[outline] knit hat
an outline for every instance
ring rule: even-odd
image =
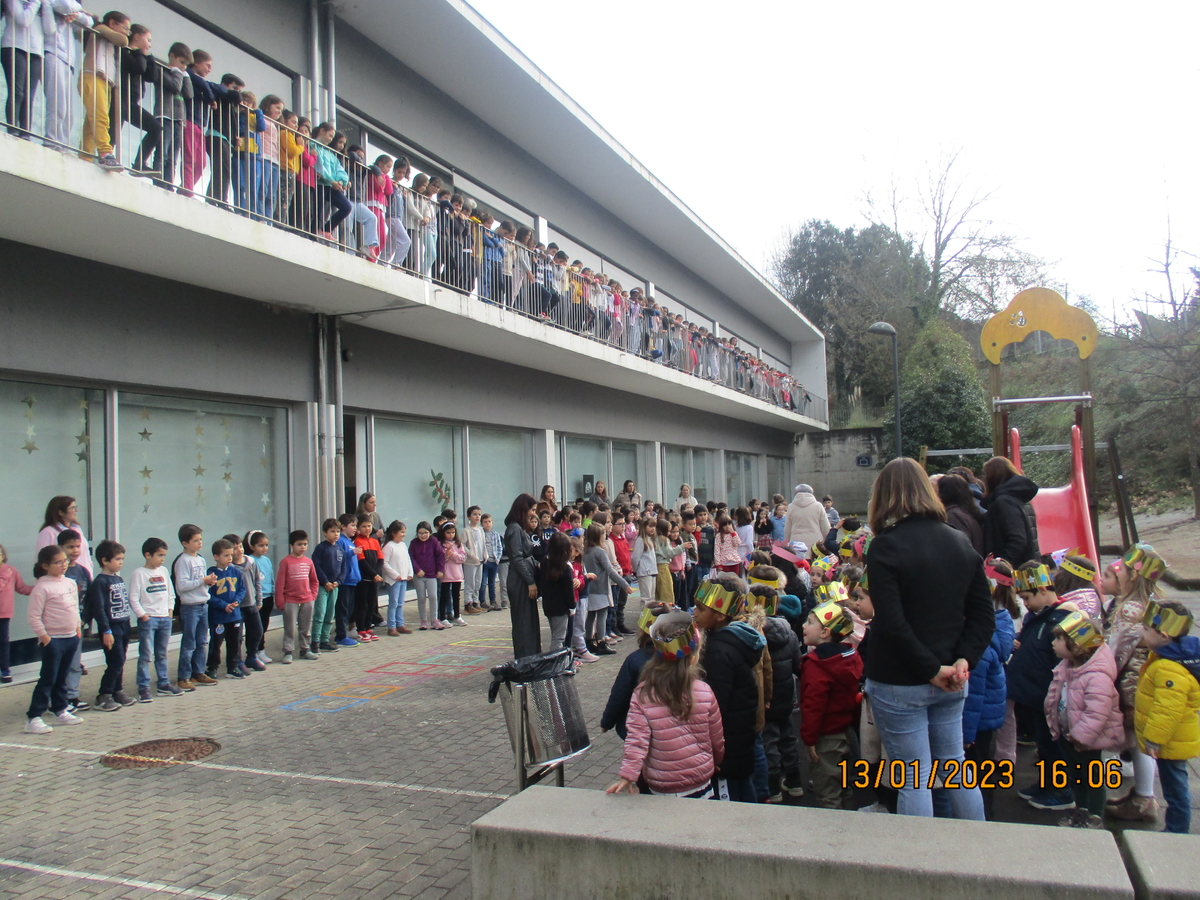
[[[652,625],[649,632],[657,653],[663,659],[670,661],[686,658],[694,652],[699,644],[699,634],[689,613],[673,610],[656,618]]]
[[[1190,614],[1182,614],[1172,609],[1163,606],[1157,601],[1152,599],[1148,602],[1147,607],[1142,619],[1142,623],[1145,627],[1150,628],[1172,638],[1177,638],[1190,629],[1193,620]]]
[[[840,604],[831,601],[822,603],[815,608],[812,613],[817,619],[821,626],[830,630],[831,634],[835,639],[843,637],[853,632],[853,622]]]
[[[1103,642],[1104,638],[1095,622],[1087,615],[1079,611],[1072,611],[1058,623],[1057,627],[1061,629],[1076,647],[1082,650],[1088,650],[1098,646]]]

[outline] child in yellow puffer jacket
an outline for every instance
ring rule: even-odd
[[[1166,832],[1189,834],[1191,806],[1186,760],[1200,755],[1200,639],[1189,635],[1193,616],[1177,601],[1152,601],[1148,603],[1143,620],[1143,643],[1152,651],[1139,676],[1134,713],[1134,724],[1140,751],[1156,759],[1166,805]]]

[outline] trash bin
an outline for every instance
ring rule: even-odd
[[[589,749],[590,743],[575,682],[575,670],[571,649],[562,649],[554,652],[520,658],[492,668],[493,682],[489,690],[489,703],[500,698],[514,754],[525,766],[554,765]],[[525,741],[523,755],[518,745],[519,720],[522,716],[517,706],[523,696],[524,702]]]

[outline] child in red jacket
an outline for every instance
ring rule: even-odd
[[[858,713],[861,696],[860,680],[863,672],[863,662],[854,647],[841,641],[853,631],[853,621],[839,603],[830,599],[817,606],[802,627],[804,643],[808,649],[800,664],[801,738],[808,749],[811,762],[811,779],[818,802],[823,808],[847,810],[851,792],[845,784],[838,764],[848,758],[850,750],[850,732]]]

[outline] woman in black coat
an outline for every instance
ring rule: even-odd
[[[946,510],[948,525],[966,535],[975,551],[984,556],[983,526],[984,516],[978,510],[974,498],[966,481],[957,475],[948,474],[938,479],[937,486],[937,493]]]
[[[1037,533],[1036,516],[1030,504],[1039,491],[1038,485],[1028,478],[1020,474],[1006,457],[994,457],[985,464],[983,471],[985,496],[981,502],[986,511],[984,526],[984,547],[987,554],[1009,561],[1014,569],[1026,562],[1038,559],[1040,555]]]
[[[537,567],[531,535],[538,523],[537,502],[529,493],[522,493],[516,497],[505,520],[504,550],[509,562],[506,584],[510,606],[514,659],[540,653],[540,620],[537,605]]]
[[[870,524],[875,535],[867,556],[867,572],[874,609],[864,661],[865,688],[888,759],[904,761],[906,784],[901,790],[898,809],[901,814],[933,816],[932,793],[928,786],[934,760],[943,768],[948,761],[964,759],[962,716],[968,673],[987,649],[995,626],[992,598],[981,559],[964,536],[947,525],[945,509],[933,491],[925,471],[913,460],[903,458],[890,461],[877,478],[870,503]],[[978,788],[947,790],[955,818],[984,820],[983,802]]]

